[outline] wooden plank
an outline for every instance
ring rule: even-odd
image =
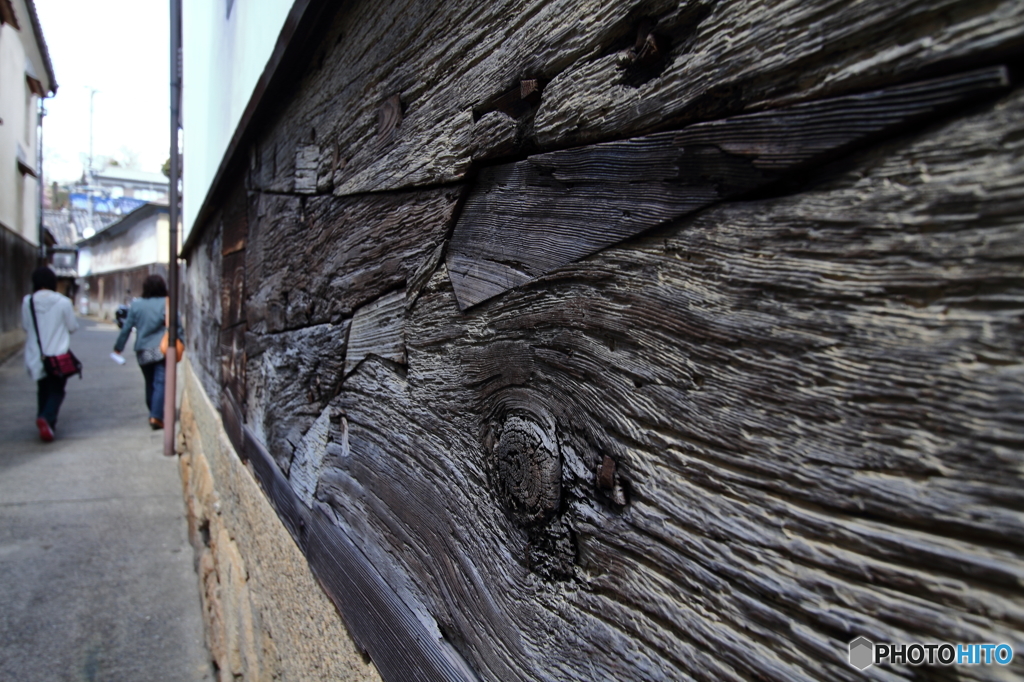
[[[474,117],[479,118],[491,112],[500,112],[512,118],[520,118],[539,103],[541,99],[542,86],[537,79],[528,79],[521,81],[508,91],[493,99],[484,103],[474,111]]]
[[[5,360],[8,353],[17,352],[21,346],[22,314],[22,304],[24,296],[32,293],[31,274],[36,265],[36,254],[37,248],[22,236],[10,230],[5,225],[0,225],[0,263],[4,263],[0,275],[0,287],[4,293],[0,300],[0,354]]]
[[[404,332],[404,325],[406,313],[406,294],[405,289],[389,293],[355,311],[351,323],[345,362],[345,374],[351,372],[359,362],[371,355],[379,357],[401,364],[406,363]]]
[[[493,111],[485,114],[478,120],[474,124],[472,132],[472,160],[477,162],[514,154],[521,143],[520,134],[521,127],[517,121],[505,113],[498,111]]]
[[[256,438],[273,454],[278,467],[288,475],[295,449],[331,399],[337,395],[343,378],[349,321],[338,324],[323,324],[299,330],[274,334],[255,334],[250,332],[246,336],[246,422]]]
[[[237,251],[223,257],[220,295],[222,316],[221,327],[226,328],[235,326],[245,321],[245,298],[246,294],[245,281],[245,251]]]
[[[247,399],[246,374],[246,328],[244,323],[221,331],[220,339],[221,381],[224,391],[230,393],[236,405],[244,409]]]
[[[220,231],[212,229],[205,231],[188,254],[183,280],[185,292],[180,306],[185,325],[186,358],[196,373],[205,392],[215,401],[221,390],[220,333],[223,315],[221,309],[222,263]]]
[[[237,453],[244,458],[246,452],[244,430],[244,415],[228,389],[219,391],[220,399],[220,411],[225,431],[232,445]]]
[[[274,459],[246,425],[241,425],[242,445],[236,450],[248,465],[249,469],[261,486],[285,527],[301,550],[306,552],[308,532],[310,521],[310,510],[304,507],[295,494],[287,479],[277,466]]]
[[[740,3],[682,3],[658,19],[656,30],[673,39],[664,69],[653,79],[633,87],[622,77],[629,74],[622,54],[610,54],[578,62],[549,82],[536,122],[535,136],[542,147],[600,141],[627,129],[678,127],[676,122],[688,122],[866,90],[944,72],[959,62],[968,67],[1013,60],[1007,56],[1017,50],[1024,25],[1024,9],[1011,3],[908,2],[897,5],[862,3],[857,5],[831,0],[794,5],[776,2],[747,5]],[[944,57],[930,51],[936,45]]]
[[[557,268],[464,314],[441,256],[460,187],[367,196],[361,193],[462,180],[476,161],[624,138],[866,90],[1011,59],[1024,43],[1024,6],[1011,0],[724,2],[581,3],[537,1],[514,3],[347,3],[273,117],[261,120],[247,183],[261,193],[246,245],[248,348],[271,341],[313,351],[337,340],[288,337],[311,327],[343,325],[364,306],[405,287],[405,366],[367,354],[335,388],[302,394],[314,376],[344,376],[340,355],[322,375],[291,361],[261,365],[260,396],[248,362],[246,417],[226,391],[222,397],[229,434],[245,433],[254,470],[326,588],[388,680],[462,671],[455,648],[482,679],[860,680],[845,660],[846,643],[860,634],[877,641],[1015,641],[1024,622],[1021,358],[1024,98],[1020,91],[963,119],[932,122],[785,187],[789,196],[745,195]],[[789,133],[765,127],[774,111],[744,124],[757,134],[738,138],[715,124],[692,127],[709,152],[689,158],[687,172],[714,177],[730,193],[809,161],[757,143]],[[520,116],[475,111],[526,78],[545,83],[539,107]],[[600,157],[580,167],[567,149],[563,166],[538,168],[553,195],[607,173]],[[663,191],[643,189],[657,208],[677,210],[676,175]],[[398,94],[400,126],[381,126],[379,106]],[[493,258],[512,282],[523,264],[501,252]],[[325,446],[293,457],[294,444],[323,445],[323,414],[331,424]],[[644,180],[650,158],[614,171]],[[904,679],[910,671],[875,668],[876,679]],[[1002,673],[1024,677],[1024,658]],[[309,519],[295,491],[316,505]],[[552,228],[555,246],[571,242]]]
[[[369,653],[384,679],[432,682],[476,681],[476,676],[449,643],[427,631],[417,616],[384,580],[351,540],[344,528],[338,525],[329,509],[318,503],[312,510],[304,506],[271,456],[249,430],[245,428],[245,452],[252,471],[299,547],[306,555],[314,574],[345,619],[358,646]]]
[[[330,510],[318,505],[312,515],[307,554],[314,573],[346,619],[354,636],[370,655],[384,679],[432,682],[474,681],[478,677],[449,643],[427,631],[406,602],[400,599],[350,539],[347,533],[339,529]]]
[[[303,79],[294,79],[295,91],[282,99],[282,110],[263,124],[253,188],[276,192],[295,192],[295,157],[300,146],[318,145],[317,191],[347,195],[456,181],[466,177],[477,154],[474,113],[526,80],[545,82],[537,112],[523,117],[524,128],[508,153],[553,149],[635,136],[751,111],[878,88],[962,68],[1008,61],[1024,41],[1024,8],[1014,0],[900,0],[896,2],[823,0],[793,3],[776,0],[758,3],[658,0],[637,6],[626,3],[584,4],[569,1],[529,0],[514,4],[469,2],[453,5],[434,1],[411,4],[359,2],[339,6],[327,34]],[[643,23],[653,21],[652,34],[663,37],[669,45],[658,67],[639,81],[635,79],[635,40]],[[379,105],[397,93],[404,104],[401,126],[388,134],[385,146],[377,143]]]
[[[328,408],[316,419],[296,446],[294,454],[294,468],[290,472],[289,483],[297,496],[306,507],[313,508],[316,488],[323,465],[329,439],[331,410]]]
[[[680,218],[716,202],[778,182],[786,174],[831,159],[848,149],[952,107],[1006,90],[1010,81],[1005,67],[998,67],[902,86],[689,126],[679,131],[532,156],[527,160],[483,171],[458,220],[446,262],[461,309],[465,309],[652,227]]]
[[[330,441],[348,446],[326,456],[317,489],[384,580],[423,608],[484,680],[598,679],[859,680],[863,676],[846,662],[846,644],[861,634],[874,641],[1015,641],[1024,612],[1022,468],[1024,393],[1020,384],[1024,191],[1024,89],[978,111],[856,153],[846,163],[825,167],[803,192],[718,205],[690,219],[602,251],[468,313],[460,313],[444,267],[428,281],[406,323],[407,368],[368,358],[349,376],[333,405],[348,420],[345,432],[334,422]],[[558,449],[561,503],[554,509],[513,492],[500,461],[501,436],[514,419],[545,433],[519,450]],[[524,467],[525,490],[545,490],[551,469]],[[877,679],[904,679],[904,670],[878,667]],[[1015,661],[1005,675],[1024,675],[1024,661]]]
[[[262,194],[246,250],[248,281],[252,283],[247,302],[249,329],[260,333],[277,332],[326,323],[337,324],[351,316],[357,308],[405,284],[446,237],[462,188],[442,188],[415,192],[345,198],[319,196],[306,199]]]
[[[245,189],[244,185],[239,185],[231,195],[227,197],[223,211],[222,246],[222,255],[226,256],[241,250],[245,248],[248,231],[249,214],[251,209],[249,196]]]
[[[315,145],[303,145],[297,149],[295,159],[295,173],[294,192],[302,194],[314,194],[317,189],[317,166],[319,159],[319,147]]]

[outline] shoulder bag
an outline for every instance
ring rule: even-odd
[[[160,350],[162,354],[166,355],[169,344],[169,304],[165,299],[165,325],[168,329],[163,336],[160,343]],[[181,338],[176,338],[175,348],[176,352],[176,361],[180,362],[183,356],[185,348]]]
[[[45,374],[49,377],[63,378],[76,374],[82,379],[82,364],[70,350],[63,354],[55,356],[46,356],[43,352],[36,313],[34,307],[34,293],[30,297],[30,308],[36,333],[37,342],[43,362]]]

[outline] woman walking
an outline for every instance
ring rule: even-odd
[[[161,341],[166,330],[167,300],[166,283],[160,275],[152,274],[143,282],[142,297],[133,300],[123,326],[114,346],[114,352],[120,354],[126,345],[131,329],[136,328],[136,339],[134,347],[140,367],[145,378],[146,405],[149,409],[149,424],[154,429],[163,429],[165,366],[164,354],[160,350]],[[184,339],[184,333],[179,318],[177,325],[177,338]]]
[[[22,323],[27,335],[24,354],[27,371],[37,383],[37,413],[36,424],[43,442],[52,442],[60,407],[65,396],[66,376],[49,376],[44,368],[43,356],[58,356],[69,352],[71,334],[79,328],[74,312],[72,302],[66,297],[56,292],[57,280],[55,273],[45,265],[32,272],[33,293],[24,297],[22,309]]]

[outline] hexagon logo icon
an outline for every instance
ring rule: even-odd
[[[863,670],[872,665],[874,656],[874,643],[864,637],[859,637],[849,643],[849,661],[851,665],[860,670]]]

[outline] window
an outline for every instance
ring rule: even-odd
[[[66,252],[61,252],[54,252],[52,257],[53,265],[63,269],[74,268],[75,265],[74,260],[74,253]]]

